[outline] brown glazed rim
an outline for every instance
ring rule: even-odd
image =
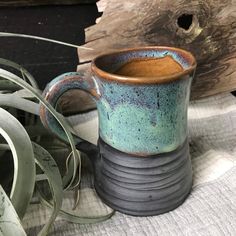
[[[197,65],[197,63],[195,57],[189,52],[185,50],[179,48],[164,46],[147,46],[143,47],[139,47],[135,48],[124,49],[117,51],[104,54],[101,55],[92,60],[91,67],[93,73],[103,79],[116,82],[131,84],[157,84],[171,82],[180,79],[194,71]],[[125,52],[140,51],[145,50],[159,50],[159,49],[163,50],[164,49],[176,52],[182,55],[188,61],[190,65],[188,69],[184,70],[181,72],[166,76],[150,77],[137,77],[123,76],[110,73],[102,70],[96,66],[96,61],[105,56],[116,55],[118,55]]]

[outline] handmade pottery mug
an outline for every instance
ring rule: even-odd
[[[98,194],[105,203],[116,210],[132,215],[146,216],[160,214],[176,208],[184,201],[191,189],[192,183],[192,173],[188,147],[187,112],[190,93],[190,89],[196,66],[196,60],[190,52],[178,48],[158,46],[154,47],[142,47],[134,49],[128,49],[99,56],[92,61],[91,68],[91,73],[79,72],[66,73],[52,80],[44,91],[45,98],[55,107],[58,100],[65,92],[71,89],[80,89],[90,93],[96,102],[99,119],[99,136],[98,145],[96,146],[78,137],[75,137],[76,147],[87,154],[94,165],[95,175],[95,188]],[[61,138],[68,141],[63,131],[58,123],[42,105],[40,114],[43,124]]]

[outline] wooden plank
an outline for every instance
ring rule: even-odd
[[[81,63],[89,61],[98,55],[105,52],[117,50],[123,48],[148,45],[161,45],[174,46],[186,49],[190,51],[196,56],[198,63],[195,79],[192,88],[192,99],[195,99],[223,92],[236,90],[236,0],[177,0],[173,1],[153,0],[148,1],[144,0],[100,0],[98,3],[99,9],[103,10],[103,14],[98,23],[86,30],[86,46],[95,49],[92,51],[78,50]]]
[[[94,3],[97,1],[95,0],[0,0],[0,7],[4,7],[21,6],[29,6],[46,5],[63,5],[80,4],[89,4]]]

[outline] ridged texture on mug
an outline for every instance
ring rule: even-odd
[[[105,143],[100,138],[99,145],[101,154],[99,159],[94,163],[95,171],[95,187],[98,194],[105,203],[114,209],[124,213],[136,216],[147,216],[156,215],[170,211],[181,205],[189,193],[192,185],[192,172],[189,154],[188,142],[186,140],[182,146],[171,152],[147,157],[138,157],[126,154],[116,150]]]

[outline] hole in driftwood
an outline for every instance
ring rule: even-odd
[[[177,23],[179,27],[184,29],[185,30],[189,30],[193,22],[193,15],[191,14],[182,14],[182,15],[178,17],[177,22]]]

